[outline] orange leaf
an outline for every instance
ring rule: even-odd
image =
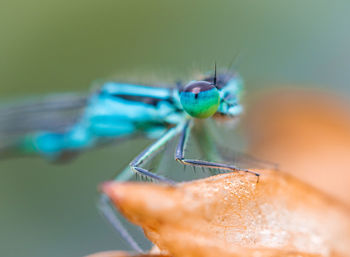
[[[219,175],[200,180],[183,183],[173,186],[143,183],[126,183],[108,182],[102,186],[104,192],[109,196],[124,215],[132,222],[142,227],[147,237],[163,251],[168,252],[172,256],[284,256],[350,256],[350,214],[349,209],[311,187],[281,172],[271,171],[261,171],[261,180],[257,185],[254,175],[233,173]]]

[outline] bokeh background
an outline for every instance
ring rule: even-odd
[[[215,60],[220,68],[225,68],[236,55],[240,53],[238,68],[245,80],[248,94],[274,87],[310,87],[337,93],[347,97],[350,93],[348,83],[350,79],[350,1],[299,0],[295,1],[230,1],[90,1],[66,1],[19,0],[15,1],[0,1],[0,100],[5,101],[18,97],[56,92],[76,91],[85,92],[90,90],[92,81],[101,78],[130,76],[141,77],[149,74],[170,80],[177,80],[188,76],[194,71],[212,70]],[[126,248],[95,209],[97,185],[120,170],[151,141],[144,139],[139,139],[91,151],[64,165],[54,165],[38,158],[22,158],[0,161],[0,256],[36,256],[81,256],[97,251]]]

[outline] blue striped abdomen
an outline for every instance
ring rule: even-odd
[[[126,94],[121,95],[109,94],[102,90],[101,92],[92,96],[89,100],[83,115],[77,123],[63,133],[43,132],[37,133],[24,141],[24,149],[42,154],[51,157],[55,157],[65,151],[74,151],[86,149],[94,146],[109,139],[121,138],[127,136],[140,132],[149,137],[159,137],[167,127],[177,124],[183,117],[183,113],[174,105],[172,100],[164,94],[164,88],[161,88],[163,96],[154,98],[145,96],[132,95],[132,99]],[[142,87],[134,86],[134,88],[138,88],[141,95],[142,95]],[[156,91],[157,88],[150,88]],[[149,87],[147,93],[149,93]]]

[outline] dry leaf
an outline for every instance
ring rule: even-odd
[[[329,198],[315,189],[283,173],[274,171],[263,171],[258,185],[250,174],[231,173],[219,175],[196,181],[183,183],[173,186],[143,183],[124,183],[110,182],[103,185],[103,190],[113,201],[120,210],[129,220],[143,228],[146,236],[162,250],[174,257],[179,256],[311,256],[350,256],[350,210],[334,200]]]
[[[247,131],[247,138],[250,142],[250,152],[259,158],[270,160],[279,164],[281,169],[343,201],[350,205],[350,105],[344,99],[322,92],[302,90],[283,90],[285,91],[270,92],[258,97],[249,105],[245,122],[245,131]]]

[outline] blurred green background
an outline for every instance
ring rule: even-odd
[[[239,71],[245,79],[248,93],[289,84],[321,88],[349,95],[348,82],[350,78],[350,1],[301,0],[297,1],[163,1],[90,1],[67,1],[19,0],[15,1],[0,1],[0,99],[5,100],[21,96],[54,92],[79,91],[89,91],[91,82],[99,78],[131,76],[154,75],[172,80],[187,77],[195,70],[206,71],[213,68],[214,60],[221,67],[226,67],[237,52],[241,53]],[[97,185],[120,170],[150,142],[145,139],[128,142],[88,152],[72,162],[64,165],[54,165],[37,158],[25,158],[0,161],[0,256],[36,256],[81,256],[98,251],[112,249],[122,249],[126,247],[115,235],[108,225],[99,215],[95,207]]]

